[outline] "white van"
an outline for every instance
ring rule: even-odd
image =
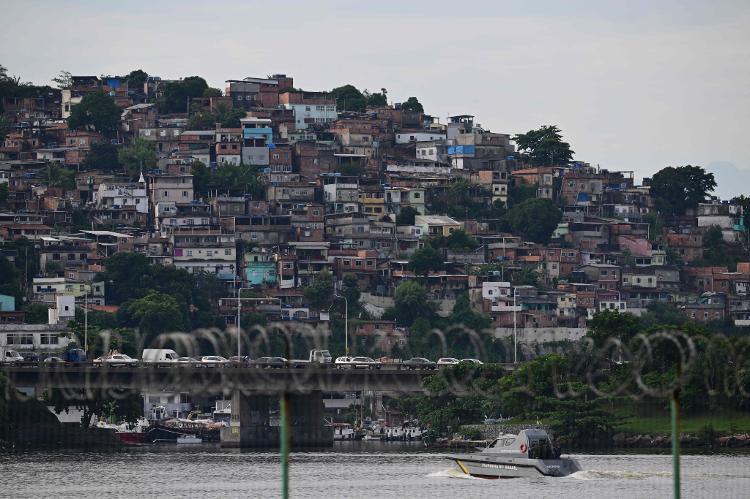
[[[4,347],[0,347],[0,362],[23,362],[24,358],[15,350]]]
[[[176,362],[180,355],[173,350],[169,349],[144,349],[142,353],[142,362]]]

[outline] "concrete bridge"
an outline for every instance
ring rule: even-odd
[[[231,364],[140,364],[46,363],[15,363],[11,364],[0,364],[0,372],[4,372],[11,382],[18,387],[83,389],[92,390],[118,389],[137,392],[160,391],[187,391],[203,395],[227,395],[236,390],[251,393],[277,394],[282,393],[303,394],[318,391],[329,392],[376,391],[399,393],[424,393],[423,379],[437,371],[428,369],[409,369],[398,366],[369,369],[336,368],[331,365],[313,364],[301,367],[264,368]]]
[[[318,364],[301,367],[265,368],[236,365],[197,365],[131,364],[119,365],[86,363],[72,364],[17,363],[13,364],[0,364],[0,369],[17,388],[34,388],[37,393],[45,389],[55,388],[64,390],[72,397],[88,397],[122,390],[135,392],[184,391],[197,395],[219,395],[232,398],[230,426],[221,430],[222,445],[230,447],[274,447],[279,445],[279,426],[270,426],[270,413],[281,395],[287,397],[290,411],[290,438],[293,448],[330,446],[333,442],[332,429],[323,425],[323,392],[340,392],[373,391],[393,393],[422,393],[426,391],[423,384],[424,378],[437,372],[429,369],[407,369],[400,366],[383,366],[378,369],[344,369]]]

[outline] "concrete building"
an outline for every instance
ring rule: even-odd
[[[338,118],[336,103],[335,99],[331,94],[324,92],[289,91],[279,94],[279,104],[285,108],[294,110],[295,125],[298,130],[304,130],[314,125],[320,125],[333,122]]]

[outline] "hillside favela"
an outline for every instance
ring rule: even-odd
[[[46,81],[29,82],[22,63],[0,65],[0,459],[2,497],[456,497],[747,497],[750,492],[750,207],[750,185],[723,186],[712,169],[693,160],[651,164],[649,174],[589,158],[565,128],[566,116],[535,108],[533,127],[498,119],[484,110],[483,98],[513,99],[502,93],[466,101],[459,94],[433,111],[418,90],[428,84],[415,74],[411,90],[395,89],[373,69],[371,89],[343,81],[320,88],[320,74],[267,73],[249,60],[217,80],[200,76],[202,62],[193,58],[190,71],[164,77],[156,63],[103,75],[105,64],[89,63],[84,72],[53,71]],[[638,149],[639,131],[619,139]],[[57,59],[52,66],[84,67],[77,61]],[[273,61],[284,72],[286,57]]]

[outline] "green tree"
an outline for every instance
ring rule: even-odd
[[[409,268],[418,275],[427,276],[430,271],[438,271],[444,269],[444,260],[440,252],[431,247],[428,246],[417,250],[412,254],[409,263]]]
[[[336,100],[337,108],[339,112],[344,111],[354,111],[361,112],[365,110],[367,103],[367,99],[357,88],[350,84],[332,89],[331,93]]]
[[[538,243],[546,244],[562,218],[562,214],[557,206],[550,199],[535,199],[528,199],[513,207],[507,213],[506,218],[515,233],[522,235],[526,239]]]
[[[657,242],[661,240],[663,236],[664,226],[663,220],[659,213],[651,212],[644,215],[643,220],[649,224],[648,234],[649,240],[653,242]]]
[[[164,114],[175,113],[187,113],[190,100],[196,97],[202,97],[208,86],[206,82],[203,78],[196,76],[191,76],[175,82],[170,82],[165,85],[163,93],[157,104],[160,112]]]
[[[312,306],[319,310],[325,310],[331,306],[334,292],[332,277],[331,273],[324,269],[316,277],[312,284],[308,287],[304,288],[303,293]]]
[[[28,324],[46,324],[48,321],[48,307],[45,305],[37,303],[31,303],[26,306],[24,310],[24,322]]]
[[[536,166],[555,165],[564,165],[568,163],[572,160],[574,152],[570,149],[570,144],[562,140],[561,130],[555,125],[545,125],[538,129],[529,131],[523,134],[519,134],[514,137],[518,150],[521,155],[522,159]]]
[[[187,331],[190,327],[186,311],[174,296],[151,289],[144,297],[126,302],[120,309],[118,313],[121,323],[127,326],[138,328],[143,336],[144,344],[148,344],[161,333],[173,331]]]
[[[119,170],[118,147],[109,142],[104,141],[92,144],[90,149],[82,165],[87,169],[96,169],[111,172]]]
[[[192,168],[195,184],[195,188],[198,193],[204,195],[213,190],[232,195],[239,195],[250,194],[253,199],[265,199],[265,185],[256,168],[245,165],[222,164],[212,171],[197,161]]]
[[[88,428],[92,417],[104,417],[135,424],[143,414],[143,401],[141,395],[128,392],[124,390],[110,389],[105,397],[103,390],[89,392],[79,389],[73,397],[69,391],[64,392],[59,389],[50,389],[46,395],[45,400],[46,404],[53,407],[54,412],[58,414],[71,408],[81,411],[81,424],[82,428]]]
[[[137,69],[130,72],[127,76],[127,81],[129,90],[143,91],[144,87],[149,75],[141,69]]]
[[[387,96],[383,93],[371,93],[366,96],[367,102],[367,106],[380,107],[387,106]]]
[[[615,310],[606,310],[604,311],[595,313],[587,336],[591,338],[597,347],[602,347],[611,338],[617,339],[627,345],[642,329],[642,324],[638,317],[628,313],[621,313]]]
[[[361,293],[359,289],[357,276],[351,273],[348,273],[343,276],[341,294],[346,298],[350,308],[350,314],[353,315],[361,310],[361,306],[359,304]],[[353,309],[356,313],[351,313]]]
[[[424,108],[417,98],[412,96],[407,99],[407,100],[401,104],[401,110],[412,111],[422,113],[424,112]]]
[[[508,206],[512,207],[526,200],[535,198],[538,190],[538,184],[535,183],[530,185],[524,184],[517,180],[516,180],[509,186],[508,195]]]
[[[48,163],[44,169],[40,171],[40,178],[44,184],[50,187],[56,187],[68,190],[72,190],[76,188],[75,179],[75,171],[66,168],[57,163]]]
[[[511,281],[514,286],[532,286],[539,287],[538,274],[528,267],[523,268],[512,272]]]
[[[143,284],[150,272],[147,256],[140,253],[130,252],[117,252],[106,260],[106,271],[96,276],[96,280],[105,282],[106,299],[107,303],[120,304],[130,299],[143,296],[144,288]]]
[[[15,266],[3,255],[0,254],[0,294],[8,295],[14,297],[16,302],[16,307],[20,307],[21,303],[22,293],[19,273]]]
[[[10,131],[12,126],[10,122],[6,116],[2,112],[2,100],[0,100],[0,141],[4,141],[5,138]]]
[[[210,88],[206,88],[203,92],[202,97],[207,98],[216,97],[220,97],[222,96],[222,92],[220,89],[216,88],[208,87]]]
[[[232,128],[236,128],[240,127],[240,119],[245,117],[246,113],[242,110],[238,109],[229,109],[223,105],[219,105],[216,110],[212,112],[208,111],[199,111],[191,116],[187,126],[191,130],[215,130],[217,122],[221,127]]]
[[[413,225],[415,222],[415,216],[419,214],[418,210],[410,206],[404,206],[400,211],[396,218],[396,225]]]
[[[141,171],[155,168],[157,164],[157,158],[156,149],[154,144],[138,136],[131,145],[119,150],[118,157],[119,163],[124,167],[130,177],[135,179],[139,177]]]
[[[454,231],[448,236],[440,236],[432,237],[429,241],[431,246],[435,248],[448,248],[455,251],[466,250],[471,250],[475,249],[479,246],[479,242],[472,236],[466,233],[465,231],[459,229]]]
[[[491,318],[483,314],[475,312],[472,307],[468,293],[463,293],[456,301],[448,320],[449,323],[459,325],[475,331],[481,331],[490,327],[491,322]]]
[[[6,207],[6,204],[9,197],[9,191],[8,184],[6,183],[0,183],[0,208],[2,208]]]
[[[72,107],[70,116],[68,119],[68,125],[71,130],[94,130],[99,132],[106,136],[114,136],[118,130],[120,123],[121,110],[115,104],[113,99],[106,94],[101,92],[94,92],[84,96],[79,104]]]
[[[72,75],[69,71],[61,70],[58,76],[51,79],[56,84],[59,89],[63,89],[68,88],[72,85]]]
[[[421,319],[426,320],[428,325],[434,320],[435,312],[433,304],[428,300],[425,288],[417,282],[409,280],[403,282],[396,288],[394,296],[394,305],[393,309],[389,315],[393,316],[399,325],[406,326],[411,326],[416,320]]]
[[[703,235],[703,256],[702,261],[698,262],[706,265],[717,266],[728,266],[732,271],[736,266],[736,261],[734,257],[726,251],[726,247],[723,240],[723,233],[721,227],[715,225],[707,228]]]
[[[714,190],[716,186],[714,175],[705,171],[702,167],[698,166],[687,165],[679,167],[668,167],[661,170],[654,175],[651,181],[650,194],[660,212],[666,214],[677,215],[684,214],[687,209],[695,209],[699,203],[704,202],[708,194]]]

